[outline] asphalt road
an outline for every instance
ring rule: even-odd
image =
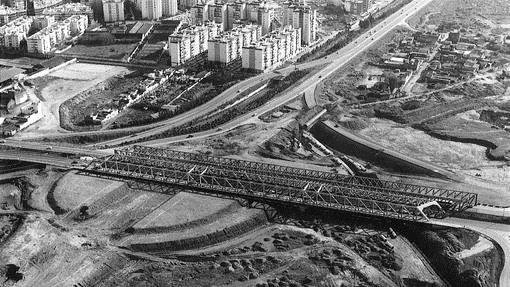
[[[317,84],[335,72],[361,53],[367,49],[378,40],[385,36],[388,32],[404,22],[406,18],[415,13],[433,0],[415,0],[387,18],[383,21],[332,55],[329,55],[327,59],[321,59],[322,62],[316,61],[298,66],[300,69],[329,63],[326,67],[310,77],[302,83],[294,87],[287,92],[276,98],[270,101],[261,107],[218,127],[214,130],[206,131],[194,134],[194,138],[204,138],[210,136],[217,135],[235,128],[250,120],[251,117],[260,115],[270,111],[277,107],[292,101],[304,93],[314,93]],[[179,136],[177,137],[147,141],[141,144],[145,145],[156,146],[185,140],[186,136]],[[126,140],[125,138],[104,142],[107,144],[118,144]],[[150,130],[144,133],[150,135],[155,134],[156,129]],[[158,130],[163,131],[167,129],[163,128]],[[294,67],[290,67],[286,69],[294,69]],[[221,131],[216,130],[219,128]]]
[[[422,1],[416,0],[407,5],[403,8],[390,16],[385,20],[372,29],[361,35],[357,39],[338,51],[337,53],[321,59],[297,65],[296,67],[300,69],[305,69],[322,65],[329,64],[325,69],[307,82],[309,85],[305,88],[312,90],[322,77],[326,77],[369,46],[374,42],[403,21],[409,15],[415,12],[430,2],[432,0],[426,0]],[[215,110],[224,103],[229,101],[234,98],[240,93],[261,81],[265,81],[278,75],[276,72],[268,72],[248,79],[228,89],[208,102],[189,111],[167,120],[139,127],[119,129],[114,131],[139,132],[133,135],[103,142],[102,144],[115,145],[130,141],[141,140],[152,135],[158,134],[174,127],[179,126],[194,119],[199,118]],[[112,133],[111,129],[102,131],[84,132],[54,133],[50,133],[43,136],[46,137],[68,135],[99,135]],[[290,73],[295,67],[291,66],[278,70],[278,73],[284,75]],[[22,140],[37,140],[43,137],[35,137],[33,138],[27,138]],[[286,99],[289,101],[298,96],[298,93]],[[297,90],[301,93],[306,90]],[[149,130],[142,131],[144,128]]]

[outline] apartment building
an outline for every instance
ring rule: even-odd
[[[38,32],[27,38],[27,51],[30,53],[46,54],[51,52],[51,50],[64,41],[72,36],[80,34],[84,32],[88,26],[87,16],[83,15],[74,15],[65,20],[49,25]]]
[[[247,2],[249,3],[237,1],[229,3],[217,3],[211,2],[203,4],[202,3],[194,5],[191,9],[191,17],[193,25],[200,25],[209,20],[222,25],[222,31],[228,31],[242,24],[249,23],[260,25],[262,28],[262,34],[268,34],[273,28],[273,21],[275,20],[278,13],[279,6],[273,3],[259,2]]]
[[[125,20],[124,9],[124,0],[103,0],[102,4],[103,8],[103,11],[104,21],[108,23],[111,22],[116,22],[123,21]]]
[[[0,46],[18,49],[20,48],[20,44],[22,40],[26,39],[28,33],[31,27],[33,22],[33,17],[24,16],[9,22],[3,26],[0,27]]]
[[[233,29],[236,23],[241,23],[241,21],[246,20],[246,3],[240,2],[234,2],[232,3],[228,3],[227,5],[226,26],[226,30],[230,30]]]
[[[286,60],[296,55],[301,49],[301,29],[296,29],[291,26],[287,26],[278,31],[274,31],[264,36],[257,43],[243,47],[242,54],[242,67],[246,69],[258,71],[262,72],[275,67],[281,64]]]
[[[221,27],[222,31],[226,31],[227,29],[228,24],[227,13],[227,4],[217,4],[213,3],[208,5],[208,10],[207,8],[208,15],[208,19],[206,20],[219,24]]]
[[[62,21],[68,18],[73,15],[83,15],[87,16],[88,22],[92,21],[93,17],[93,13],[92,9],[88,6],[84,4],[78,3],[70,3],[50,8],[45,8],[41,15],[50,16],[54,16],[56,21]]]
[[[282,17],[281,21],[284,26],[289,25],[297,29],[301,29],[302,37],[302,45],[309,45],[315,42],[317,39],[318,22],[317,21],[317,11],[309,6],[302,3],[290,2],[286,2],[282,4],[283,8]]]
[[[161,0],[137,0],[136,3],[142,14],[142,19],[155,20],[160,19],[162,16],[162,4]]]
[[[190,9],[191,19],[193,25],[202,25],[206,22],[208,21],[208,14],[209,16],[208,8],[209,8],[208,4],[197,4]]]
[[[242,48],[245,46],[250,45],[258,41],[261,36],[261,30],[260,26],[254,25],[243,25],[235,28],[231,31],[227,32],[208,41],[208,61],[223,64],[227,64],[234,60],[241,58],[242,54]]]
[[[220,25],[215,23],[210,22],[205,25],[196,26],[192,26],[176,32],[169,36],[168,45],[169,52],[171,59],[171,66],[180,66],[188,60],[201,53],[207,51],[209,38],[214,38],[222,31]]]
[[[40,15],[42,16],[34,16],[33,19],[32,25],[31,27],[36,30],[40,30],[47,27],[52,25],[52,24],[56,23],[54,16],[44,16]]]
[[[344,6],[345,10],[351,14],[358,15],[360,15],[366,12],[370,9],[371,4],[371,0],[346,0],[344,4]]]
[[[178,12],[178,5],[177,0],[162,0],[162,15],[165,16],[173,16],[177,14]]]

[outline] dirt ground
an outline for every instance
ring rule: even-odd
[[[108,58],[121,60],[125,60],[130,54],[137,45],[139,43],[133,43],[129,44],[113,44],[98,46],[76,45],[69,49],[64,52],[64,54],[80,55],[85,56],[91,57]]]
[[[68,211],[76,208],[82,205],[91,203],[102,196],[124,185],[125,183],[119,181],[109,180],[82,175],[73,172],[69,172],[59,180],[52,192],[55,199],[55,203],[63,210]]]
[[[497,31],[501,26],[510,23],[510,17],[508,13],[510,10],[510,2],[503,0],[483,1],[485,0],[454,0],[448,1],[436,0],[408,19],[409,24],[413,27],[424,27],[429,25],[436,26],[446,23],[455,23],[465,28],[479,29],[482,31]]]
[[[223,199],[181,192],[176,195],[153,212],[138,222],[133,227],[136,229],[142,229],[163,227],[177,225],[189,224],[198,220],[212,216],[221,211],[226,209],[234,203],[233,201],[225,200]]]
[[[101,65],[79,63],[75,63],[64,67],[40,78],[34,79],[36,94],[42,102],[42,106],[44,117],[38,122],[22,132],[18,133],[15,137],[22,138],[41,136],[46,133],[58,131],[65,132],[60,126],[59,111],[60,105],[65,101],[113,76],[127,73],[128,69],[124,67]]]
[[[442,281],[416,249],[403,236],[388,239],[386,224],[358,221],[349,218],[325,215],[315,216],[308,212],[286,209],[273,221],[268,221],[263,210],[242,207],[235,201],[193,194],[148,192],[147,185],[123,184],[114,181],[70,173],[65,174],[47,169],[29,176],[31,202],[38,206],[53,206],[48,195],[54,196],[61,209],[66,208],[61,215],[41,209],[29,211],[15,233],[0,245],[0,276],[13,266],[22,274],[21,279],[0,278],[4,286],[72,286],[79,283],[83,286],[247,286],[285,281],[292,285],[340,286],[357,282],[363,286],[418,286],[415,284],[434,284],[444,286]],[[468,259],[488,250],[473,243],[462,256]],[[178,249],[169,242],[185,248]],[[89,207],[83,213],[81,206]]]

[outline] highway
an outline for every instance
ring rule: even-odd
[[[391,30],[405,21],[405,19],[427,5],[431,0],[415,0],[410,3],[384,20],[354,41],[350,43],[326,59],[322,59],[323,62],[316,61],[309,63],[298,65],[299,69],[303,69],[310,66],[315,66],[328,63],[326,67],[321,70],[310,77],[302,83],[290,89],[285,93],[269,102],[265,105],[238,118],[221,127],[226,130],[234,128],[250,118],[254,114],[258,115],[263,114],[277,107],[292,101],[304,93],[314,93],[317,84],[341,68],[355,57],[359,55],[370,47],[375,42],[383,37]],[[171,124],[156,128],[140,133],[134,137],[125,137],[105,142],[102,144],[116,145],[135,140],[142,140],[149,136],[161,133],[175,126],[182,124],[183,116],[175,119]],[[203,110],[216,104],[217,103],[212,101],[191,111],[198,111],[202,115]],[[243,88],[247,89],[251,83],[257,83],[256,78],[254,82],[248,81],[243,82]],[[272,78],[274,73],[269,73],[256,76],[261,78],[265,75]],[[152,141],[148,144],[155,144],[166,142],[162,140],[160,141]],[[294,67],[289,67],[279,72],[290,70],[295,68]],[[219,100],[220,97],[216,97],[212,100]],[[235,93],[233,90],[227,92]],[[185,117],[189,120],[192,118]]]
[[[415,0],[390,16],[354,41],[350,43],[335,53],[322,60],[321,64],[329,64],[320,71],[310,77],[302,83],[290,89],[279,97],[273,99],[264,105],[252,111],[218,127],[214,130],[206,131],[194,134],[194,138],[203,138],[220,134],[226,132],[244,124],[251,119],[253,115],[258,116],[270,111],[279,106],[283,105],[292,101],[304,93],[314,93],[316,85],[335,72],[361,53],[370,47],[374,43],[386,35],[391,30],[405,21],[406,18],[415,13],[433,0]],[[152,146],[158,146],[170,143],[184,141],[186,140],[186,136],[179,136],[170,138],[146,141],[142,144]],[[126,138],[105,142],[105,144],[119,144],[125,141]],[[150,135],[155,134],[156,128],[145,133]],[[169,129],[169,127],[162,127],[159,132]],[[297,66],[301,69],[310,63]],[[316,61],[310,65],[318,65]]]
[[[293,89],[294,94],[287,92],[282,98],[285,100],[273,101],[274,104],[283,103],[293,100],[303,92],[308,93],[313,92],[316,84],[337,70],[354,57],[358,55],[372,44],[383,36],[389,31],[404,21],[410,15],[428,4],[432,0],[426,0],[422,1],[416,0],[407,5],[367,32],[359,36],[357,40],[347,45],[334,54],[328,56],[317,60],[297,65],[297,69],[305,69],[324,65],[328,65],[325,69],[310,78],[305,85],[300,85],[298,89]],[[202,117],[207,114],[216,110],[224,103],[230,101],[238,95],[254,85],[262,81],[266,81],[278,75],[285,75],[291,72],[295,67],[291,66],[278,70],[278,73],[274,72],[264,73],[248,79],[233,86],[214,98],[208,102],[184,113],[163,121],[139,127],[119,129],[114,131],[124,131],[137,134],[107,141],[100,144],[111,145],[116,145],[145,139],[150,136],[158,134],[175,127],[180,126],[194,119]],[[52,137],[76,135],[76,136],[109,134],[114,132],[110,130],[102,130],[104,131],[58,133],[45,134],[44,137]],[[26,140],[38,140],[42,138],[41,136],[32,138],[26,138]]]

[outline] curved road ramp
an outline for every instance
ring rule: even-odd
[[[471,193],[395,182],[363,177],[342,175],[333,173],[248,161],[224,158],[192,153],[174,151],[166,149],[138,146],[134,146],[129,148],[115,151],[114,155],[101,159],[95,160],[83,170],[92,174],[155,183],[165,186],[182,186],[195,192],[243,198],[260,202],[285,204],[336,210],[373,216],[412,221],[429,221],[429,218],[441,218],[450,213],[462,211],[477,204],[477,194]]]

